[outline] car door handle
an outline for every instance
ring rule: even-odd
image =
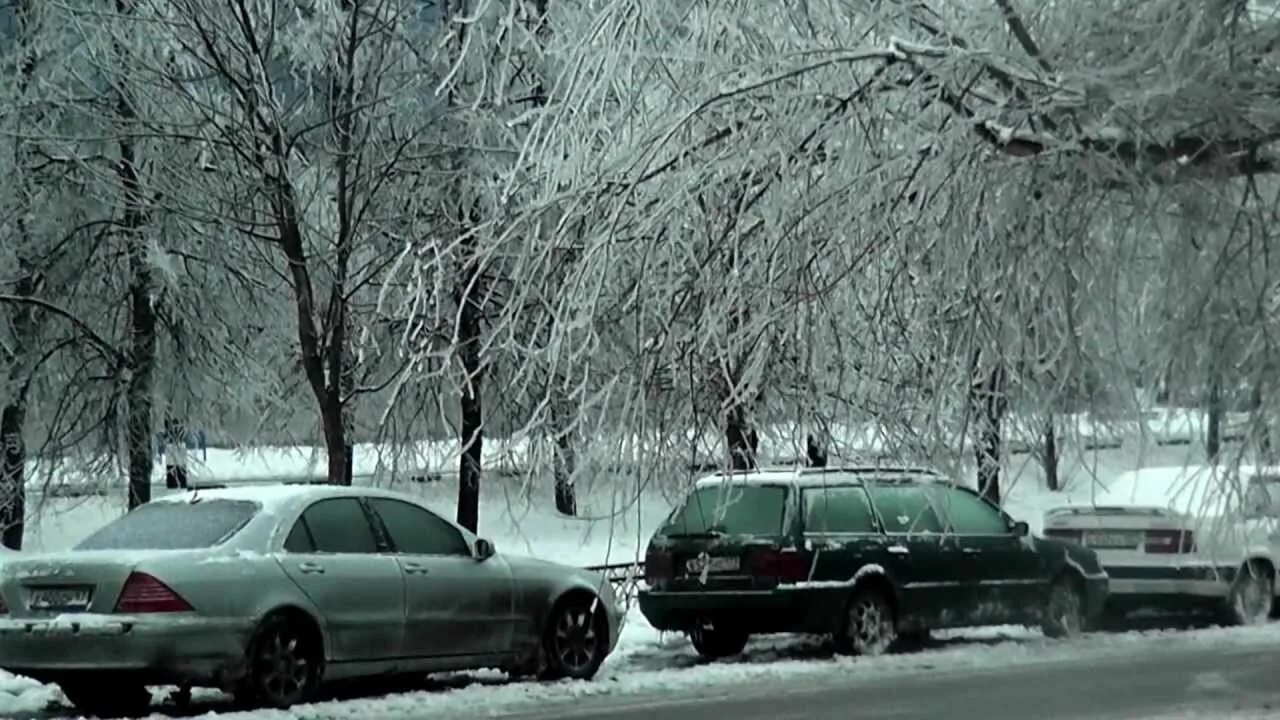
[[[403,568],[406,574],[426,575],[429,574],[429,570],[421,564],[415,563],[404,563]]]
[[[298,566],[299,571],[305,574],[324,574],[325,570],[323,566],[317,563],[311,562],[301,562]]]
[[[887,547],[887,551],[891,554],[901,556],[910,555],[910,550],[906,546],[900,545],[892,545]]]

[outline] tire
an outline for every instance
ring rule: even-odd
[[[250,643],[248,653],[248,673],[235,695],[240,704],[248,707],[284,709],[312,698],[320,684],[324,659],[322,642],[311,627],[286,615],[272,615],[262,622]]]
[[[95,678],[87,679],[66,680],[59,683],[61,690],[78,712],[88,717],[107,718],[128,718],[149,715],[151,695],[144,685],[127,681],[122,682],[117,679]]]
[[[1228,595],[1227,604],[1228,619],[1235,625],[1248,626],[1264,624],[1269,620],[1275,601],[1275,582],[1274,571],[1268,566],[1254,562],[1246,565],[1241,569],[1232,585]]]
[[[604,607],[596,597],[573,597],[557,604],[549,616],[543,639],[543,666],[540,674],[542,680],[556,680],[565,679],[588,680],[594,677],[606,657],[609,647],[608,626]]]
[[[1064,575],[1055,580],[1050,588],[1042,621],[1042,631],[1047,637],[1057,639],[1067,639],[1079,636],[1085,631],[1084,597],[1079,584],[1072,576]]]
[[[712,660],[730,657],[740,654],[744,650],[750,635],[745,631],[735,627],[726,625],[718,625],[713,622],[699,622],[689,633],[690,640],[695,650],[701,657]]]
[[[878,588],[868,587],[856,592],[846,606],[845,611],[834,637],[835,648],[838,653],[854,655],[875,656],[889,652],[897,643],[896,613],[887,594]]]

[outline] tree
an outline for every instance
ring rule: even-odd
[[[368,316],[355,317],[357,309],[373,309],[383,274],[411,227],[419,199],[408,193],[421,191],[423,132],[433,122],[416,34],[426,10],[415,3],[383,0],[320,3],[297,15],[274,0],[239,0],[224,5],[190,2],[151,4],[151,12],[166,19],[176,63],[157,72],[172,89],[177,112],[200,119],[197,140],[209,157],[199,185],[201,202],[180,210],[192,221],[231,226],[241,243],[269,248],[274,269],[291,290],[301,371],[318,410],[328,459],[329,482],[351,483],[353,402],[388,381],[382,377],[360,386],[361,358],[356,346],[366,333],[386,333]]]
[[[86,65],[81,57],[63,52],[71,26],[64,8],[21,2],[14,9],[15,44],[5,59],[5,96],[11,98],[4,122],[6,187],[1,208],[10,221],[4,227],[0,264],[14,274],[0,278],[0,366],[5,367],[0,424],[3,452],[0,473],[5,499],[2,517],[6,546],[21,548],[27,483],[35,479],[28,474],[30,451],[56,456],[95,437],[104,447],[116,450],[113,422],[114,385],[126,360],[104,328],[103,297],[110,297],[109,273],[87,271],[104,258],[101,249],[112,222],[104,212],[102,184],[89,163],[96,148],[78,143],[87,93],[78,93]],[[42,465],[60,472],[68,469],[62,458]]]
[[[1004,411],[1013,392],[1034,384],[1042,398],[1069,375],[1108,366],[1107,348],[1079,338],[1079,328],[1110,320],[1068,300],[1055,303],[1070,320],[1029,331],[1017,326],[1038,289],[1018,256],[1036,243],[1033,220],[1057,213],[1063,195],[1095,214],[1086,236],[1060,236],[1067,260],[1056,272],[1078,277],[1132,254],[1132,244],[1149,240],[1138,224],[1168,212],[1166,202],[1178,188],[1228,187],[1276,167],[1270,144],[1280,123],[1261,89],[1273,63],[1266,45],[1275,24],[1244,17],[1235,2],[1193,7],[1182,0],[1134,5],[1103,1],[1024,12],[1022,6],[1001,0],[987,7],[938,3],[889,4],[871,13],[847,3],[772,16],[744,3],[692,10],[674,3],[614,4],[595,17],[593,43],[557,43],[552,51],[575,91],[554,96],[538,134],[545,164],[556,166],[572,155],[574,169],[548,175],[545,188],[576,200],[571,213],[596,229],[582,255],[609,259],[578,270],[634,294],[626,317],[644,328],[637,341],[664,357],[655,367],[681,367],[678,359],[716,348],[749,348],[751,358],[722,374],[735,393],[709,393],[729,416],[774,388],[749,368],[778,366],[763,332],[778,332],[780,317],[808,313],[809,326],[831,325],[856,373],[807,392],[812,408],[836,394],[855,407],[893,407],[892,389],[910,376],[902,357],[928,359],[932,400],[898,402],[894,415],[927,407],[940,434],[981,405],[978,445],[993,473]],[[896,315],[906,269],[916,273],[916,320],[874,331],[880,344],[869,348],[858,315],[871,325]],[[1033,379],[1031,362],[1062,343],[1082,353],[1051,379]],[[805,269],[807,282],[775,282],[792,269]],[[832,268],[833,282],[814,282],[816,265]],[[786,288],[786,300],[770,302],[764,286]],[[1160,20],[1180,13],[1199,18],[1192,26]],[[619,128],[607,143],[593,142],[600,127]],[[713,264],[743,246],[737,266]],[[642,275],[618,279],[619,268],[643,268]],[[1150,92],[1152,75],[1164,78],[1164,92]],[[689,389],[708,394],[700,372]],[[1115,232],[1113,242],[1095,242],[1094,233]],[[1145,49],[1189,48],[1160,56]]]

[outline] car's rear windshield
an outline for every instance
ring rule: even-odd
[[[160,502],[143,505],[100,528],[76,546],[77,550],[181,550],[210,548],[225,542],[247,524],[260,509],[257,503],[243,500],[209,499],[195,502]]]
[[[782,486],[752,485],[726,483],[722,485],[709,485],[694,490],[671,516],[661,532],[669,537],[694,536],[713,534],[738,535],[777,535],[782,534],[788,489]]]

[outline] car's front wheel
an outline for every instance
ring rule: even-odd
[[[1272,611],[1275,594],[1275,583],[1274,572],[1268,567],[1259,563],[1250,563],[1241,569],[1232,585],[1228,598],[1228,610],[1231,620],[1238,625],[1258,625],[1267,622]]]
[[[111,718],[127,718],[148,715],[152,695],[142,684],[105,677],[98,678],[86,677],[61,681],[59,685],[63,693],[76,710],[86,716],[106,719]]]
[[[744,630],[730,625],[704,621],[697,624],[689,633],[689,637],[696,652],[701,656],[708,659],[718,659],[737,655],[744,650],[750,635]]]
[[[543,640],[544,666],[541,673],[542,679],[549,680],[569,679],[586,680],[595,676],[606,656],[609,647],[608,628],[604,607],[598,599],[583,596],[562,602],[551,612]]]
[[[1073,638],[1084,632],[1085,626],[1084,598],[1078,582],[1069,576],[1061,576],[1051,585],[1042,622],[1042,630],[1049,638]]]

